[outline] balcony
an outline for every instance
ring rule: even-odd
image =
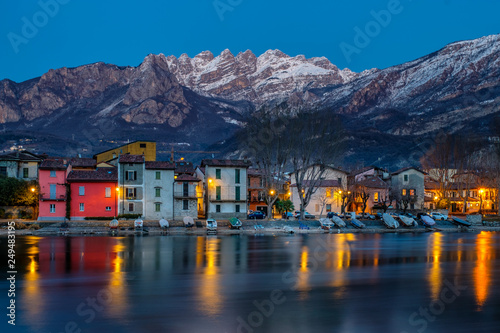
[[[66,201],[66,195],[52,195],[46,196],[48,195],[42,195],[40,198],[41,201]]]
[[[198,192],[197,194],[197,192],[193,190],[194,191],[175,191],[174,194],[174,198],[177,199],[195,199],[202,198],[202,193]]]
[[[234,193],[223,193],[220,195],[210,195],[209,197],[209,201],[212,202],[245,202],[246,200],[246,196],[240,196],[239,200]]]

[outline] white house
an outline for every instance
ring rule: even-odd
[[[144,178],[145,186],[145,192],[144,199],[145,205],[143,217],[148,220],[158,220],[162,218],[171,219],[174,217],[174,205],[173,201],[174,191],[174,174],[175,164],[170,162],[150,161],[145,161],[145,168]]]
[[[144,215],[144,185],[145,163],[144,155],[132,155],[127,154],[119,156],[118,171],[118,186],[120,191],[118,201],[118,215],[129,214],[137,214]]]
[[[316,192],[311,199],[305,210],[311,214],[319,216],[323,210],[323,215],[331,211],[340,212],[342,203],[340,197],[339,192],[347,188],[347,173],[334,167],[326,166],[326,169],[321,179],[319,180]],[[300,210],[300,200],[296,182],[295,176],[292,172],[290,179],[291,183],[290,187],[291,191],[291,197],[290,199],[293,203],[296,210]],[[311,182],[306,176],[303,185],[306,191]],[[308,169],[314,168],[318,168],[318,166],[313,166]],[[312,172],[307,172],[307,174],[312,174]]]
[[[204,181],[206,214],[207,218],[224,219],[233,217],[246,218],[247,196],[247,170],[251,163],[250,161],[242,160],[228,160],[206,159],[201,162],[201,166],[197,171],[197,175]]]
[[[12,152],[6,154],[0,155],[0,176],[11,177],[19,179],[30,180],[36,180],[38,177],[38,169],[41,162],[42,158],[34,154],[30,153],[26,151],[18,151]]]

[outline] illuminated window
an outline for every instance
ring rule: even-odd
[[[375,192],[374,195],[374,202],[378,202],[379,200],[379,192]]]
[[[407,190],[406,189],[402,189],[402,196],[406,196],[407,194]]]
[[[410,189],[410,196],[415,196],[415,190],[414,189]]]

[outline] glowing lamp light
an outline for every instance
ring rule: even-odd
[[[210,183],[210,185],[213,181],[210,177],[208,180],[208,183]]]
[[[31,192],[35,192],[35,188],[33,186],[31,189]]]
[[[434,200],[438,200],[438,196],[436,196],[435,195]]]
[[[270,193],[270,195],[274,195],[275,191],[273,190],[271,190]]]
[[[341,194],[342,194],[342,190],[339,190],[338,193]]]
[[[120,188],[118,187],[116,187],[116,192],[119,192],[120,190]]]

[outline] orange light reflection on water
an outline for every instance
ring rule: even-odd
[[[491,285],[491,262],[493,255],[493,248],[492,244],[493,238],[493,233],[483,231],[478,236],[476,242],[476,253],[477,257],[476,262],[476,266],[473,272],[476,295],[476,301],[479,309],[482,309],[488,297]]]

